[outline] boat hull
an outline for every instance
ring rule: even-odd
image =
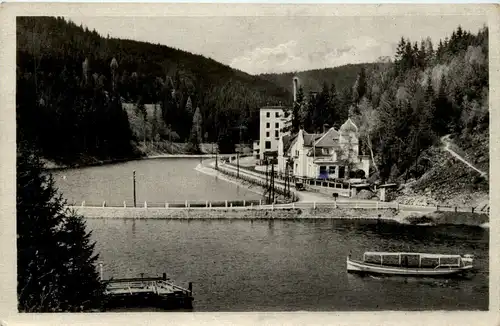
[[[396,266],[388,266],[372,264],[354,260],[347,258],[347,271],[350,273],[371,274],[382,275],[405,276],[437,277],[441,277],[459,275],[471,270],[472,266],[442,268],[407,268]]]

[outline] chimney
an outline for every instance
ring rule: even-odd
[[[298,77],[294,76],[296,77],[293,77],[293,98],[294,104],[297,100],[298,83]]]

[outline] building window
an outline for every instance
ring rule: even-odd
[[[270,116],[270,112],[267,112],[266,115],[267,118],[271,117]]]
[[[299,156],[299,152],[297,149],[295,152],[296,157],[297,156]]]
[[[322,154],[325,155],[329,155],[330,153],[329,148],[322,148]]]
[[[331,175],[335,174],[336,167],[334,166],[329,166],[329,171],[327,172]]]
[[[266,141],[265,144],[265,149],[271,149],[271,142],[270,141]]]
[[[279,129],[279,123],[277,123],[279,122],[275,123],[275,128]]]
[[[270,131],[266,132],[266,137],[269,137],[270,136],[270,132],[268,132]]]
[[[266,128],[270,128],[270,123],[268,123],[270,122],[266,123]]]
[[[279,136],[279,131],[277,130],[275,130],[275,137],[278,138]]]
[[[327,167],[325,166],[320,166],[319,173],[319,179],[326,179],[328,176],[327,171]]]
[[[279,112],[276,112],[275,115],[276,118],[280,117],[280,116]]]

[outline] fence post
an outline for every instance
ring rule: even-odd
[[[376,210],[380,209],[379,208],[379,201],[377,201],[376,204]]]
[[[274,202],[272,202],[272,210],[274,210]]]
[[[233,207],[233,203],[231,201],[230,205],[231,209]]]
[[[106,203],[107,202],[103,201],[102,207],[106,207]]]
[[[457,212],[457,207],[455,205],[455,212]]]
[[[316,202],[313,202],[313,209],[316,209]]]
[[[253,208],[253,201],[250,206],[251,207]]]
[[[167,201],[165,204],[165,208],[169,208],[169,205]]]
[[[355,203],[355,207],[357,210],[358,206],[358,203],[356,201]]]
[[[247,206],[246,205],[246,201],[244,199],[243,201],[243,207]]]
[[[85,201],[82,201],[82,202],[81,206],[84,207],[85,205]]]
[[[144,204],[144,208],[148,209],[147,208],[147,201],[145,201]]]
[[[207,208],[208,206],[208,201],[206,201],[206,203],[205,207]]]
[[[398,201],[397,203],[397,209],[399,212],[400,209],[400,205]]]
[[[292,208],[295,209],[295,202],[292,202]]]
[[[211,209],[212,207],[212,205],[210,201],[209,206]]]
[[[334,207],[336,210],[337,206],[337,202],[335,199],[334,203]]]
[[[263,200],[259,199],[259,206],[262,206],[262,201]]]
[[[225,207],[227,208],[228,207],[228,203],[226,199],[225,201]]]
[[[123,207],[126,208],[126,201],[123,201]]]

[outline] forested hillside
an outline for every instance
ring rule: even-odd
[[[446,186],[452,193],[465,189],[478,192],[487,192],[488,182],[444,155],[440,139],[448,134],[468,160],[484,171],[489,169],[488,44],[488,30],[485,26],[475,34],[458,28],[448,37],[433,44],[429,38],[416,42],[401,37],[395,58],[381,62],[286,74],[251,76],[206,58],[164,46],[105,37],[59,18],[38,17],[34,18],[18,18],[17,89],[18,139],[37,144],[46,158],[67,162],[82,160],[82,154],[102,159],[129,158],[139,154],[137,142],[171,140],[195,144],[218,141],[221,150],[239,141],[235,126],[243,125],[242,142],[258,138],[258,109],[265,104],[291,104],[292,77],[298,75],[301,86],[297,103],[290,107],[293,114],[292,127],[296,132],[301,125],[309,132],[322,130],[326,125],[338,127],[350,116],[360,128],[363,153],[373,156],[371,179],[383,181],[412,181],[414,191],[428,193]],[[134,110],[134,120],[127,115],[124,105]],[[147,114],[146,106],[154,109],[155,115]],[[137,131],[131,132],[130,123],[135,123]],[[316,96],[309,98],[309,91],[318,91]]]
[[[243,141],[255,138],[258,132],[258,110],[262,105],[284,103],[292,99],[290,93],[268,81],[233,69],[210,59],[161,45],[106,37],[60,18],[44,17],[17,17],[17,105],[19,138],[35,141],[46,157],[66,161],[80,160],[82,153],[103,159],[136,156],[132,143],[134,139],[121,104],[125,102],[138,104],[139,109],[145,104],[158,104],[167,128],[158,129],[158,137],[167,139],[172,131],[179,136],[181,141],[187,141],[191,138],[192,124],[197,107],[200,113],[199,119],[203,141],[211,141],[232,136],[234,126],[242,124],[248,128],[242,134]]]
[[[352,64],[331,68],[319,69],[296,72],[292,72],[276,74],[264,74],[258,75],[262,78],[268,80],[292,93],[293,89],[292,79],[296,76],[299,78],[299,84],[305,94],[312,92],[320,92],[322,89],[324,84],[331,85],[335,85],[335,88],[340,91],[353,85],[362,68],[368,71],[374,69],[380,65],[380,63],[365,63],[361,64]]]
[[[325,123],[338,127],[349,116],[356,122],[360,129],[362,145],[361,151],[372,156],[374,161],[371,180],[392,181],[416,181],[412,183],[413,191],[428,194],[437,200],[446,200],[443,190],[450,199],[456,193],[466,191],[488,193],[488,181],[459,162],[453,161],[442,149],[441,138],[449,133],[456,145],[462,149],[465,157],[484,171],[488,171],[489,166],[488,43],[488,30],[485,26],[476,35],[458,27],[451,35],[435,44],[428,38],[417,43],[404,38],[400,40],[395,58],[389,63],[385,62],[373,65],[368,69],[362,67],[350,90],[341,92],[326,82],[318,96],[308,100],[301,89],[296,104],[293,108],[294,117],[292,125],[295,132],[301,126],[310,131],[320,131]]]

